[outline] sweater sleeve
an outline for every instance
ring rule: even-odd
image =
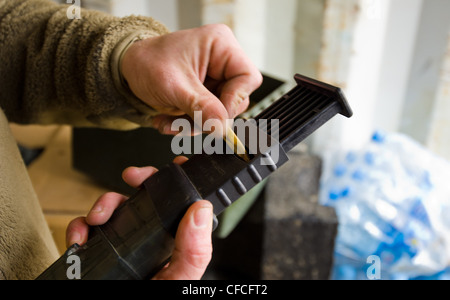
[[[156,36],[169,33],[164,26],[151,18],[139,16],[120,18],[96,11],[81,10],[81,19],[69,19],[67,15],[68,5],[59,5],[47,0],[0,0],[0,105],[10,121],[22,124],[68,124],[76,126],[95,126],[118,129],[129,129],[149,125],[153,110],[137,98],[121,83],[118,68],[121,54],[131,42],[140,37]]]

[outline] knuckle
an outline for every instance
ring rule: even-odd
[[[258,87],[262,85],[263,81],[263,76],[260,71],[255,71],[255,77],[254,75],[255,81],[255,86]]]
[[[199,270],[202,270],[206,268],[211,260],[212,256],[212,249],[208,248],[199,249],[195,251],[189,251],[186,256],[185,258],[187,263],[192,267]]]
[[[219,32],[226,34],[231,34],[232,32],[232,30],[228,25],[224,24],[216,24],[216,30]]]
[[[242,113],[247,109],[250,103],[249,96],[249,94],[244,92],[237,92],[232,99],[232,111],[233,117]]]
[[[205,25],[204,27],[209,33],[213,33],[221,37],[226,36],[224,37],[230,36],[234,36],[232,29],[227,25],[225,24],[208,24],[210,25]]]
[[[86,226],[87,226],[85,217],[78,217],[70,222],[67,227],[66,230],[66,235],[67,235],[71,232],[77,231],[84,228]]]
[[[121,195],[117,193],[113,192],[108,192],[104,194],[99,198],[99,202],[109,202],[117,198],[121,197]]]
[[[83,224],[85,219],[84,217],[78,217],[74,219],[68,224],[67,228],[68,230],[72,230],[77,227],[81,224]]]

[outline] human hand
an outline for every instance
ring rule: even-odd
[[[147,104],[155,109],[161,114],[154,119],[153,126],[164,134],[177,134],[171,130],[171,123],[177,118],[187,115],[193,120],[195,111],[201,111],[203,115],[203,125],[208,119],[214,124],[215,130],[224,132],[226,120],[233,119],[248,108],[250,94],[262,84],[262,75],[242,50],[230,29],[224,25],[207,25],[201,27],[150,38],[134,43],[126,52],[123,58],[121,67],[123,75],[135,95]]]
[[[200,280],[204,273],[211,259],[212,253],[212,245],[211,238],[213,219],[213,211],[212,204],[208,201],[198,201],[191,206],[180,223],[175,240],[175,247],[172,258],[170,263],[153,278],[159,280]],[[76,244],[83,245],[88,241],[89,226],[97,226],[105,224],[111,217],[115,209],[119,207],[128,198],[122,195],[114,193],[107,193],[99,198],[87,216],[78,218],[72,221],[67,228],[66,241],[67,247]],[[132,167],[127,169],[123,172],[123,178],[126,183],[136,188],[142,185],[144,181],[157,172],[155,168],[150,167],[144,168],[136,168]],[[175,160],[175,163],[182,164],[188,159],[180,157]]]

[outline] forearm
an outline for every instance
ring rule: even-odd
[[[130,37],[138,34],[159,35],[167,33],[165,27],[151,19],[142,17],[117,18],[98,12],[83,10],[81,20],[71,20],[66,17],[67,6],[54,4],[46,0],[0,0],[0,104],[10,121],[20,123],[60,123],[78,125],[93,125],[123,129],[145,124],[151,109],[137,99],[126,95],[114,79],[121,47],[125,47]]]

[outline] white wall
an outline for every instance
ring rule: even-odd
[[[430,132],[428,135],[428,139],[427,144],[429,148],[439,155],[450,161],[450,32],[448,38],[447,47],[444,64],[441,68],[439,84],[439,88],[437,91],[436,101],[433,108],[430,125]]]
[[[368,13],[373,8],[357,1],[347,1],[345,6],[343,1],[333,0],[326,5],[322,46],[317,78],[324,81],[342,88],[354,112],[354,116],[351,120],[340,117],[334,119],[318,131],[312,139],[313,152],[322,153],[336,148],[355,147],[364,140],[371,128],[373,119],[373,109],[375,105],[380,66],[383,59],[383,50],[388,16],[389,0],[380,0],[377,4],[377,14]],[[350,4],[357,5],[353,10]]]
[[[87,8],[98,9],[112,14],[116,16],[122,17],[130,15],[141,15],[150,16],[164,23],[172,31],[179,29],[178,14],[178,0],[81,0],[82,5]]]
[[[111,13],[114,15],[121,17],[131,15],[133,14],[138,15],[147,15],[148,13],[148,0],[127,0],[129,1],[123,0],[110,0],[112,9]]]
[[[166,25],[171,31],[175,31],[179,29],[178,10],[178,0],[144,0],[147,4],[147,15],[152,17],[160,21]],[[129,3],[130,1],[126,1]]]
[[[295,32],[297,0],[230,0],[226,1],[202,0],[202,24],[222,23],[226,24],[232,28],[239,42],[252,61],[263,71],[277,77],[284,79],[292,79],[294,73],[295,57],[294,53],[295,49]]]
[[[354,28],[353,36],[349,39],[342,35],[344,26],[338,22],[344,18],[336,13],[325,12],[326,20],[324,28],[321,64],[317,75],[320,79],[342,87],[355,113],[354,117],[349,120],[338,118],[329,123],[313,137],[313,148],[318,154],[336,147],[343,148],[357,147],[367,141],[372,131],[376,129],[405,132],[420,142],[425,143],[431,133],[429,129],[433,115],[439,115],[443,112],[433,112],[438,106],[440,111],[446,106],[435,104],[439,81],[439,74],[446,45],[450,22],[448,15],[450,8],[450,0],[358,0],[358,19]],[[438,126],[441,133],[445,124],[441,121]],[[339,56],[349,57],[348,65],[342,63],[346,61]],[[450,101],[448,97],[439,101],[446,103]],[[327,11],[333,9],[333,5],[327,5]],[[337,22],[332,22],[336,14],[338,15]]]
[[[421,143],[425,144],[430,133],[433,111],[437,107],[435,103],[438,97],[439,83],[443,66],[443,57],[447,49],[447,37],[450,31],[450,0],[424,0],[423,7],[418,24],[419,28],[413,48],[414,50],[414,56],[411,65],[408,81],[408,86],[403,113],[401,117],[400,130],[411,136]]]

